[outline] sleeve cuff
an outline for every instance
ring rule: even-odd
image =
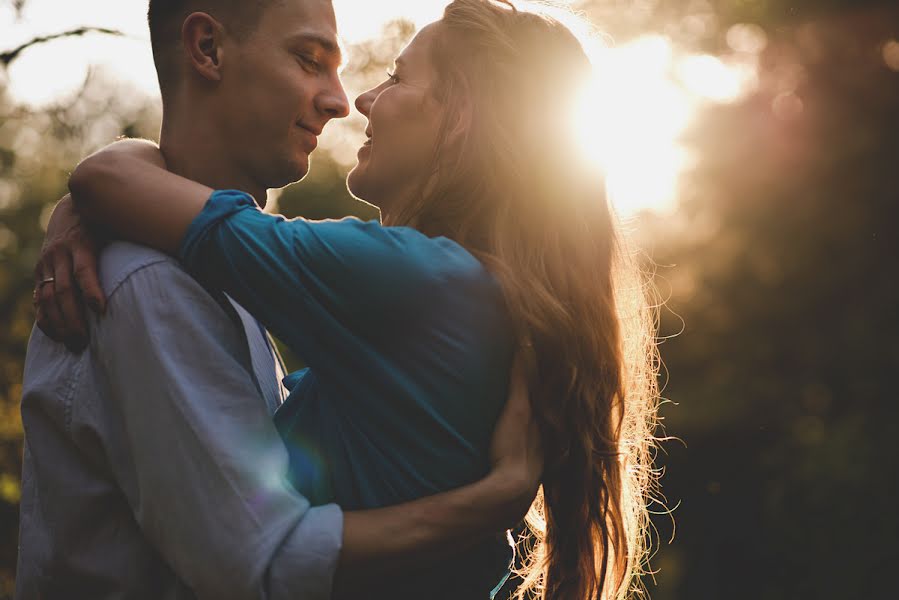
[[[270,567],[268,587],[271,598],[302,598],[306,600],[326,600],[330,598],[335,574],[343,539],[343,513],[336,503],[310,508],[305,514],[291,536],[285,542],[278,554],[279,559]]]
[[[250,194],[237,190],[217,190],[212,193],[201,211],[191,223],[180,245],[178,252],[179,259],[190,271],[199,258],[200,250],[202,243],[213,228],[219,223],[234,213],[247,209],[259,209]]]

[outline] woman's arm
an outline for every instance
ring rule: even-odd
[[[73,200],[79,213],[90,223],[96,224],[116,236],[156,248],[170,254],[175,254],[191,222],[200,213],[213,190],[205,186],[168,172],[162,155],[154,143],[142,140],[123,140],[106,147],[82,161],[70,176],[69,185]]]

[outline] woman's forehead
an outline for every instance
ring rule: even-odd
[[[439,32],[440,22],[439,21],[430,24],[422,28],[407,45],[395,60],[396,65],[408,68],[416,68],[429,64],[429,54],[433,41]]]

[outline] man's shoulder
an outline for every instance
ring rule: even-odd
[[[100,280],[104,293],[108,296],[114,293],[132,274],[145,269],[154,269],[164,277],[168,273],[174,275],[183,272],[182,268],[174,258],[154,249],[140,245],[122,241],[117,241],[108,245],[102,252],[99,259],[99,270]]]
[[[133,316],[140,314],[145,319],[153,319],[154,327],[169,328],[178,328],[180,320],[172,318],[177,312],[195,324],[202,322],[206,327],[223,325],[228,329],[240,319],[236,314],[229,317],[224,294],[218,297],[190,275],[175,258],[151,248],[128,242],[117,241],[105,247],[99,258],[100,282],[108,302],[109,312],[97,321],[97,332],[120,328],[123,317],[130,327],[136,322]]]

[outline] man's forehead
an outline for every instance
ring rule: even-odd
[[[330,0],[283,0],[267,15],[272,25],[280,29],[283,36],[292,41],[305,41],[319,44],[324,50],[340,55],[341,45],[338,35],[335,15]]]

